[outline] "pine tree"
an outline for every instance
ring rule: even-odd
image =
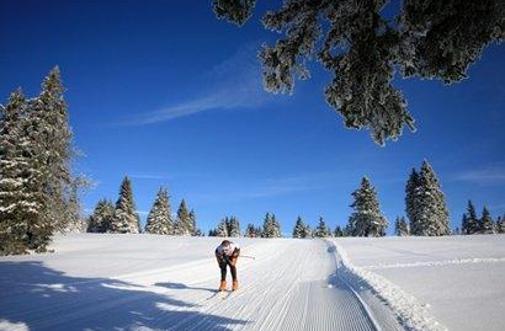
[[[360,188],[353,192],[354,202],[350,205],[355,210],[349,219],[348,230],[352,236],[384,236],[388,223],[380,210],[377,194],[367,177],[363,177],[362,179]]]
[[[244,232],[244,237],[250,238],[254,238],[256,235],[255,226],[253,224],[249,223],[248,223]]]
[[[480,230],[479,220],[477,216],[476,210],[471,200],[468,200],[467,209],[467,210],[463,217],[462,224],[462,233],[465,234],[474,234],[479,232]]]
[[[202,232],[197,226],[196,218],[196,214],[194,210],[192,208],[189,214],[189,218],[191,222],[192,236],[202,236],[203,233]]]
[[[286,0],[271,6],[261,19],[265,28],[279,33],[274,44],[263,44],[259,54],[265,88],[272,93],[292,93],[297,79],[309,79],[310,73],[307,62],[316,56],[323,67],[332,73],[333,79],[324,92],[327,103],[343,116],[345,126],[356,129],[369,128],[374,140],[382,145],[386,139],[396,140],[401,134],[405,125],[414,131],[414,121],[407,109],[407,103],[402,92],[392,83],[399,77],[409,78],[414,77],[442,80],[447,85],[467,78],[468,68],[480,58],[486,46],[505,40],[505,7],[503,0],[459,1],[437,1],[413,0],[396,2],[390,1],[322,0],[314,1]],[[257,0],[212,0],[213,10],[218,18],[227,20],[241,26],[251,17]]]
[[[344,236],[344,232],[341,228],[341,227],[337,225],[334,231],[334,237],[342,237]]]
[[[180,235],[186,236],[194,234],[193,224],[193,220],[190,215],[190,213],[185,200],[183,198],[177,211],[177,218],[175,224],[175,234]]]
[[[117,200],[115,209],[114,216],[111,228],[111,232],[116,233],[133,233],[135,234],[140,232],[139,217],[135,210],[135,205],[133,197],[133,193],[130,179],[126,176],[123,180],[121,184],[119,196],[118,200]]]
[[[301,217],[299,215],[296,221],[295,226],[295,228],[294,226],[292,237],[295,238],[301,239],[302,238],[306,238],[306,226]]]
[[[110,231],[113,221],[115,208],[113,203],[106,199],[102,199],[98,201],[98,202],[92,214],[89,218],[88,223],[87,232],[98,233],[105,233]]]
[[[264,220],[262,233],[262,237],[267,238],[276,238],[281,237],[280,225],[276,218],[274,214],[267,213]]]
[[[72,132],[69,124],[67,106],[63,96],[64,91],[59,68],[55,66],[44,80],[40,95],[31,101],[30,105],[32,109],[31,116],[34,123],[32,133],[32,140],[36,146],[43,183],[43,192],[46,196],[46,228],[45,232],[55,230],[64,231],[67,226],[68,215],[72,212],[72,204],[69,200],[70,186],[72,182],[71,163],[74,152],[72,145]]]
[[[395,234],[398,236],[407,236],[410,234],[409,227],[404,217],[403,216],[401,217],[397,217],[395,221]]]
[[[313,234],[314,237],[323,238],[331,236],[331,232],[330,230],[324,221],[323,217],[320,217],[319,220],[318,226],[314,229]]]
[[[505,215],[503,216],[498,218],[497,222],[496,223],[496,232],[501,234],[505,233]]]
[[[495,226],[492,218],[490,214],[490,213],[486,207],[484,207],[482,213],[482,215],[479,221],[479,233],[484,234],[494,234],[495,232]]]
[[[441,190],[438,178],[430,164],[425,160],[422,164],[419,174],[419,180],[418,185],[415,189],[413,206],[414,208],[411,223],[411,234],[422,236],[438,236],[450,234],[449,223],[449,217],[448,210],[446,205],[445,196]]]
[[[420,185],[419,175],[416,169],[413,168],[410,175],[406,185],[405,191],[406,195],[405,199],[406,209],[406,213],[410,223],[411,231],[415,232],[416,230],[415,226],[418,223],[416,218],[416,201],[417,203],[416,194],[417,190]]]
[[[240,237],[241,232],[240,229],[240,223],[238,219],[234,216],[229,217],[231,218],[226,218],[227,233],[229,237]]]
[[[44,216],[44,206],[45,202],[41,187],[41,174],[36,167],[35,156],[32,149],[33,145],[29,136],[31,122],[28,117],[29,113],[27,102],[21,90],[19,89],[11,94],[6,107],[0,106],[0,255],[15,254],[23,254],[30,248],[43,251],[48,243],[51,230],[47,228],[48,224]]]
[[[166,189],[160,188],[157,194],[156,198],[152,207],[148,215],[145,228],[145,232],[152,234],[169,235],[173,234],[173,221],[172,219],[168,193]]]
[[[222,219],[218,225],[218,226],[215,231],[215,235],[219,237],[227,237],[229,236],[228,231],[228,225],[229,221],[228,217],[224,217],[226,218]]]

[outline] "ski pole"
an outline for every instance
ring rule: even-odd
[[[255,257],[251,256],[244,255],[240,255],[240,257],[247,258],[249,258],[255,260]]]

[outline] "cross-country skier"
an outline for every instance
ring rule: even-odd
[[[226,281],[227,267],[229,265],[233,280],[232,287],[233,292],[238,289],[238,283],[236,266],[237,260],[240,254],[240,249],[239,245],[229,241],[230,240],[225,240],[216,248],[215,253],[216,258],[221,271],[221,281],[219,291],[226,291]]]

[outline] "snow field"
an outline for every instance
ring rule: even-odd
[[[414,329],[436,330],[446,328],[453,330],[503,330],[505,326],[503,319],[503,312],[505,308],[505,283],[502,278],[505,273],[505,235],[475,235],[473,236],[425,237],[349,238],[335,240],[339,251],[351,276],[361,280],[387,302],[407,327]]]
[[[242,248],[242,254],[255,256],[256,260],[241,258],[238,265],[240,289],[232,294],[216,294],[219,278],[219,270],[212,252],[222,239],[216,238],[173,237],[150,235],[101,235],[81,234],[57,237],[53,245],[56,253],[30,256],[5,257],[0,259],[0,330],[242,330],[375,330],[374,324],[360,301],[348,287],[336,277],[337,260],[323,240],[266,239],[236,239]]]

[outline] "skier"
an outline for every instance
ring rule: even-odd
[[[239,245],[229,241],[230,240],[225,240],[215,249],[215,255],[217,259],[218,264],[221,271],[221,281],[219,291],[226,291],[226,281],[227,267],[229,265],[233,280],[232,287],[233,292],[238,289],[238,285],[237,274],[236,266],[237,260],[240,254],[240,249]]]

